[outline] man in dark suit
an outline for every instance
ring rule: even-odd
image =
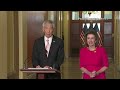
[[[38,68],[54,68],[60,71],[60,67],[62,63],[63,65],[64,57],[64,45],[63,40],[53,35],[53,31],[55,27],[54,23],[50,20],[46,20],[48,21],[44,21],[42,25],[43,28],[44,36],[35,40],[33,48],[32,59],[33,67]],[[53,74],[45,74],[45,79],[61,79],[61,74],[59,73],[53,73],[55,74],[51,73]]]

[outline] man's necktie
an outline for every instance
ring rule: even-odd
[[[47,52],[46,53],[48,58],[49,48],[49,39],[46,40],[47,43],[45,47]]]

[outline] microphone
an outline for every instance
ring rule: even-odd
[[[26,69],[28,68],[28,63],[31,61],[32,57],[33,56],[31,56],[27,57],[24,61],[23,68]]]

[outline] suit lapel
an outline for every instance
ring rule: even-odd
[[[53,39],[52,40],[50,49],[48,57],[51,55],[52,51],[54,48],[56,44],[55,45],[56,41],[55,36],[53,34]]]
[[[44,39],[44,35],[42,38],[42,44],[40,45],[44,45],[42,47],[44,55],[46,56],[44,57],[47,57],[46,52]]]

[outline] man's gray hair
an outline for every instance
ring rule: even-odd
[[[55,29],[55,25],[53,21],[51,20],[45,20],[42,25],[43,27],[43,29],[46,25],[47,24],[53,25],[52,26],[52,28]]]

